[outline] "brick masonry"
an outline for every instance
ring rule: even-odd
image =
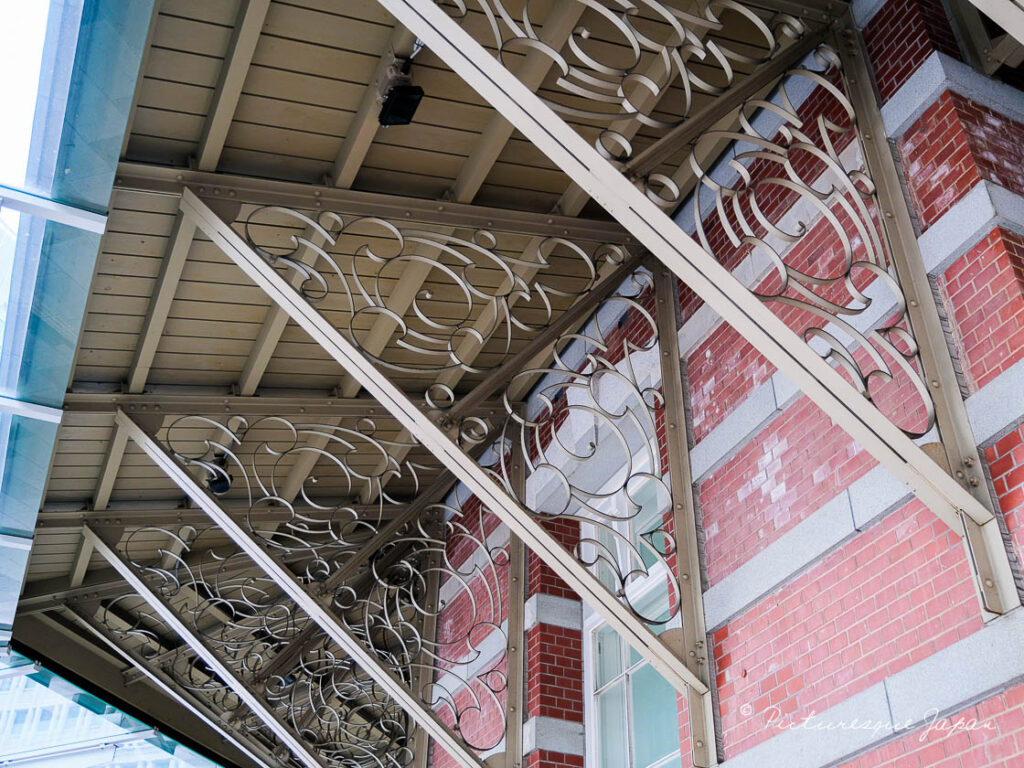
[[[957,58],[961,57],[951,27],[946,17],[940,0],[889,0],[870,21],[863,33],[864,41],[875,72],[878,87],[883,103],[893,96],[932,52],[936,50]]]
[[[954,337],[969,391],[976,392],[1024,356],[1024,237],[1016,233],[997,227],[945,271],[939,280],[942,295],[953,322]]]
[[[898,147],[922,231],[926,230],[983,179],[1020,194],[1024,193],[1024,124],[1002,116],[988,108],[947,90],[921,116],[903,135]]]
[[[713,646],[727,759],[772,736],[770,716],[775,706],[782,715],[825,710],[865,688],[939,650],[981,627],[980,609],[975,598],[971,573],[960,541],[926,508],[915,500],[828,555],[824,560],[714,633]]]
[[[1001,510],[1005,516],[1007,528],[1016,548],[1018,555],[1024,555],[1024,426],[1018,426],[986,449],[984,453]]]
[[[951,714],[932,718],[921,728],[909,732],[881,747],[842,764],[841,768],[1012,768],[1019,766],[1024,749],[1024,685],[1017,685],[975,705]]]

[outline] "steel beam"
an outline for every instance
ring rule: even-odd
[[[243,0],[227,54],[223,63],[218,83],[213,95],[209,112],[203,130],[196,159],[197,168],[204,171],[216,170],[237,106],[242,90],[270,4],[270,0]]]
[[[76,604],[115,596],[124,593],[125,586],[119,572],[113,569],[89,572],[80,584],[74,585],[69,577],[57,577],[28,583],[18,603],[17,615],[46,612],[65,603]],[[236,563],[223,566],[219,572],[226,577],[257,570],[256,566],[240,558]],[[203,560],[207,552],[201,551],[186,559],[186,565],[193,568],[203,564],[212,565],[209,560]],[[80,523],[76,530],[83,529],[88,526],[95,530],[104,530],[105,526],[98,523]],[[286,564],[298,562],[307,555],[291,555],[281,560]],[[203,520],[208,521],[209,517],[204,514]]]
[[[335,397],[324,395],[278,395],[241,396],[197,393],[191,394],[182,387],[165,387],[143,394],[131,394],[96,392],[70,392],[65,397],[63,410],[70,413],[105,413],[113,415],[118,410],[142,413],[156,413],[164,415],[219,414],[237,414],[249,416],[362,417],[375,414],[381,410],[379,404],[370,397]],[[496,409],[503,409],[503,401],[499,399],[476,398],[472,409],[463,408],[463,415],[486,415]],[[419,407],[427,407],[421,396],[410,396]]]
[[[116,478],[122,462],[127,443],[127,437],[121,428],[115,425],[113,431],[101,469],[93,495],[92,509],[101,511],[107,508]],[[65,397],[65,409],[69,408],[67,402],[69,396]]]
[[[970,0],[978,9],[1020,42],[1024,44],[1024,5],[1018,0]]]
[[[208,520],[207,516],[199,508],[183,506],[182,498],[155,501],[115,502],[101,510],[81,502],[48,502],[41,507],[36,526],[43,532],[54,532],[64,530],[77,530],[84,524],[116,525],[127,528],[171,524],[193,524]],[[232,514],[243,514],[253,522],[272,524],[284,522],[292,518],[292,511],[284,506],[263,508],[252,510],[245,504],[225,504]],[[408,504],[343,505],[360,516],[374,519],[391,520],[404,513]],[[322,509],[298,506],[293,508],[295,513],[310,519],[329,519],[331,513]]]
[[[842,60],[844,76],[859,125],[861,144],[882,212],[881,221],[888,239],[897,276],[902,286],[924,376],[929,385],[943,447],[950,471],[962,482],[961,490],[970,495],[991,516],[984,522],[966,515],[961,523],[969,560],[974,564],[976,585],[984,608],[991,619],[1021,604],[998,521],[993,515],[994,507],[983,472],[981,459],[966,410],[929,279],[919,247],[898,171],[885,136],[884,124],[872,89],[865,51],[859,40],[852,16],[848,15],[844,26],[834,45]]]
[[[287,747],[295,758],[308,768],[320,768],[325,764],[322,758],[292,732],[279,716],[274,712],[246,686],[245,682],[229,667],[223,663],[205,640],[193,632],[180,618],[167,601],[147,584],[127,561],[90,528],[86,526],[85,533],[91,538],[93,546],[162,620],[187,643],[192,649],[257,717],[261,719],[280,742]]]
[[[518,127],[525,136],[583,187],[646,247],[688,285],[774,365],[938,515],[959,536],[964,531],[960,519],[963,513],[982,525],[992,519],[992,513],[947,474],[811,348],[720,263],[687,234],[544,103],[520,83],[472,37],[431,0],[380,0],[381,4],[420,37],[447,64]]]
[[[127,392],[138,393],[143,391],[168,317],[195,233],[196,227],[194,220],[179,210],[169,238],[157,281],[144,322],[127,379]]]
[[[438,604],[440,589],[441,560],[439,552],[433,551],[429,554],[429,560],[425,588],[425,605],[427,613],[423,615],[419,630],[423,641],[423,647],[414,672],[413,679],[414,691],[421,692],[430,684],[435,681],[436,667],[428,652],[429,644],[436,643],[439,611]],[[426,731],[418,729],[415,738],[413,768],[428,768],[430,738]],[[443,535],[443,523],[435,526],[435,530],[439,535]]]
[[[267,263],[196,196],[185,190],[182,203],[193,210],[204,232],[259,286],[277,303],[286,308],[292,318],[345,369],[422,444],[427,448],[518,536],[573,588],[681,693],[690,685],[703,693],[707,688],[637,616],[624,610],[617,597],[611,594],[589,570],[579,562],[523,507],[441,429],[364,357],[361,352],[318,313],[272,266]]]
[[[0,207],[18,211],[22,213],[102,235],[107,225],[107,215],[98,213],[63,203],[16,188],[0,184]]]
[[[261,543],[239,525],[166,449],[122,411],[116,417],[128,430],[131,438],[195,503],[201,507],[229,538],[281,587],[282,591],[346,653],[400,706],[441,744],[449,754],[467,768],[482,768],[483,764],[447,727],[433,711],[409,691],[392,671],[382,666],[373,653],[365,648],[324,606],[320,600],[329,601],[331,597],[317,599],[310,595],[296,577],[265,549]]]
[[[652,264],[655,280],[656,302],[655,311],[660,357],[667,453],[677,574],[680,583],[681,647],[682,657],[689,669],[710,688],[704,694],[688,691],[688,715],[690,723],[692,757],[694,766],[708,768],[717,765],[710,669],[708,656],[693,483],[689,453],[687,421],[678,342],[678,300],[675,277],[664,265]]]
[[[526,548],[520,537],[510,534],[508,549],[507,621],[506,676],[507,683],[506,695],[505,768],[522,768],[524,747],[523,732],[525,713],[524,691],[525,659]],[[512,445],[510,480],[513,493],[519,498],[525,498],[526,482],[526,468],[520,441],[514,441]]]
[[[257,205],[277,205],[306,210],[323,209],[358,216],[370,216],[399,221],[407,221],[470,229],[483,229],[531,235],[565,237],[582,241],[620,244],[633,242],[633,238],[614,222],[549,214],[541,214],[466,204],[341,189],[334,187],[254,178],[135,163],[120,163],[114,188],[154,194],[180,196],[187,186],[201,199],[213,202],[229,200]]]
[[[332,168],[331,181],[333,185],[342,188],[351,187],[380,127],[378,117],[381,105],[379,87],[388,70],[396,60],[410,58],[416,43],[416,37],[402,26],[396,24],[389,39],[387,49],[380,59],[373,77],[364,92],[359,107],[346,129],[344,141]]]
[[[61,409],[29,402],[10,397],[0,396],[0,412],[46,422],[59,424],[62,417]]]

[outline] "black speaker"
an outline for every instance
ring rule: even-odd
[[[379,115],[379,125],[384,126],[405,125],[410,124],[424,94],[423,88],[409,84],[396,85],[389,90],[383,102]]]

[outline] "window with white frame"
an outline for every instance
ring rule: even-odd
[[[677,695],[675,689],[596,614],[590,613],[586,621],[584,646],[587,693],[585,704],[587,732],[587,768],[674,768],[681,765]],[[648,575],[632,579],[625,588],[627,598],[638,614],[652,620],[651,629],[657,634],[679,624],[679,616],[671,617],[671,599],[664,563],[653,551],[651,532],[660,529],[668,503],[652,484],[633,495],[640,508],[631,518],[618,523],[594,526],[592,534],[606,552],[613,555],[620,573],[636,572],[638,555]],[[618,590],[618,578],[611,563],[602,561],[595,566],[597,574],[612,591]]]
[[[587,732],[591,735],[588,744],[588,765],[595,768],[674,768],[681,765],[678,703],[675,689],[667,682],[607,624],[600,622],[589,628],[587,647],[591,699],[588,703]],[[660,590],[652,590],[651,594],[640,600],[637,608],[645,615],[667,619],[668,613],[664,598]],[[651,626],[656,633],[670,626],[672,622]]]

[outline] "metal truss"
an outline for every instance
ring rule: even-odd
[[[390,375],[470,370],[472,361],[459,359],[452,329],[435,327],[425,310],[406,347],[420,362],[399,362],[367,352],[352,327],[336,327],[316,306],[339,298],[353,317],[364,307],[389,312],[376,289],[368,291],[328,247],[349,236],[362,254],[373,236],[350,228],[354,220],[330,210],[375,217],[401,246],[418,238],[442,254],[431,265],[469,295],[488,295],[454,265],[507,265],[490,230],[526,231],[516,217],[488,220],[472,207],[420,202],[406,214],[391,200],[263,185],[124,167],[120,185],[181,195],[181,210],[337,362],[420,445],[424,446],[511,531],[505,689],[465,680],[475,696],[506,694],[506,765],[521,766],[521,705],[509,691],[521,689],[522,593],[514,588],[522,544],[531,548],[675,688],[688,696],[695,765],[711,766],[716,760],[695,519],[688,462],[677,336],[675,276],[680,278],[943,519],[970,546],[986,608],[996,614],[1013,607],[994,515],[983,494],[949,476],[914,443],[938,425],[952,466],[975,467],[976,455],[935,329],[906,229],[896,203],[895,170],[873,146],[866,73],[840,42],[824,46],[825,31],[783,14],[769,19],[739,4],[729,5],[765,37],[761,59],[708,42],[702,60],[718,62],[732,84],[731,62],[769,65],[769,75],[727,89],[723,111],[736,110],[740,129],[703,130],[684,163],[696,184],[694,240],[662,212],[680,202],[678,179],[654,171],[655,154],[633,156],[628,139],[611,128],[600,131],[593,147],[555,113],[587,120],[635,119],[679,137],[623,94],[637,88],[661,90],[678,77],[714,93],[676,53],[691,36],[661,47],[634,33],[624,14],[593,6],[645,52],[663,56],[667,70],[659,80],[591,67],[587,72],[547,51],[563,67],[559,87],[596,105],[539,100],[430,0],[381,0],[383,4],[576,181],[661,262],[602,299],[548,318],[539,332],[544,340],[486,373],[485,386],[459,400],[451,389],[425,383],[424,398],[414,398],[391,382]],[[210,493],[189,469],[228,473],[256,488],[231,450],[229,470],[212,460],[246,436],[225,417],[226,441],[196,454],[176,450],[170,433],[160,439],[119,409],[117,423],[309,621],[270,667],[271,673],[301,657],[319,632],[462,765],[480,765],[479,754],[498,745],[474,744],[453,690],[437,691],[442,639],[434,636],[439,605],[437,568],[460,510],[446,508],[444,536],[428,532],[427,506],[398,516],[386,527],[371,519],[379,544],[327,556],[335,531],[311,528],[282,546],[282,533],[257,530]],[[838,267],[825,276],[788,261],[785,249],[808,232],[765,217],[747,169],[756,160],[779,169],[767,181],[793,193],[831,226],[840,245]],[[555,238],[589,267],[613,251],[619,280],[634,271],[620,239],[530,218],[531,234]],[[408,603],[360,605],[367,626],[401,627],[401,651],[380,652],[370,631],[355,631],[348,614],[363,587],[406,590]],[[719,226],[731,248],[760,253],[778,275],[777,285],[750,289],[733,277],[731,257],[709,229]],[[682,618],[682,630],[659,637],[650,629],[666,619],[641,613],[632,602],[634,584],[653,575],[661,580],[669,616]],[[267,247],[254,232],[287,221],[318,233],[314,259],[293,258],[298,241]],[[896,382],[915,394],[914,419],[896,423],[872,401],[878,382]],[[492,1],[480,6],[491,17],[496,47],[543,46]],[[825,94],[836,110],[817,122],[799,118],[788,86],[796,79]],[[530,410],[521,413],[507,394],[498,418],[475,419],[464,411],[500,389],[518,393],[538,381]],[[704,162],[706,144],[741,146],[730,182]],[[584,531],[579,547],[569,553],[543,524],[549,518],[574,519]],[[856,322],[875,303],[868,281],[893,296],[893,315],[864,330]],[[710,7],[691,19],[650,3],[669,29],[720,24]],[[812,154],[830,175],[826,192],[794,170],[796,154]],[[208,202],[228,198],[263,205],[239,221],[223,219]],[[640,529],[641,496],[671,510],[671,532],[659,521]],[[849,167],[836,144],[851,137],[861,142],[868,168]],[[402,228],[402,218],[469,230],[466,236]],[[773,115],[781,141],[759,133],[755,110]],[[486,467],[466,450],[494,444],[496,455]],[[498,567],[482,532],[472,536],[489,567]],[[515,284],[526,295],[544,295],[543,278]],[[776,311],[808,314],[796,333]],[[660,417],[669,429],[664,466],[657,435]],[[308,555],[297,571],[282,559],[298,548]],[[710,127],[726,116],[712,109],[698,113]],[[880,205],[888,242],[872,220]],[[593,278],[577,295],[596,293],[601,283]],[[395,584],[396,567],[416,588]],[[424,741],[416,740],[416,761],[424,761]],[[639,190],[623,172],[642,175]],[[661,391],[649,376],[660,369]]]
[[[520,538],[570,584],[681,692],[690,684],[702,692],[707,689],[641,619],[633,614],[621,615],[619,602],[582,563],[571,557],[552,535],[517,501],[464,451],[453,438],[459,433],[451,430],[443,413],[434,419],[417,409],[405,394],[387,380],[347,337],[325,320],[302,295],[293,289],[277,270],[197,198],[185,190],[182,204],[191,208],[204,232],[259,285],[305,330],[402,424],[417,441],[426,447]]]
[[[582,219],[563,215],[530,213],[471,204],[430,200],[301,183],[288,182],[133,163],[120,163],[114,188],[161,195],[180,195],[186,187],[208,204],[236,208],[243,203],[259,207],[276,206],[308,211],[332,211],[349,216],[484,230],[492,230],[544,237],[565,237],[582,241],[596,241],[622,245],[633,243],[633,238],[614,222]]]
[[[278,714],[248,688],[237,670],[231,668],[209,642],[193,631],[167,599],[149,585],[135,569],[106,542],[91,529],[86,528],[94,549],[99,552],[165,624],[177,634],[189,647],[227,686],[231,691],[269,730],[301,763],[309,768],[319,768],[325,764],[320,757],[287,726]]]
[[[609,159],[607,148],[615,136],[601,135],[603,154],[569,127],[548,104],[524,87],[451,17],[428,0],[383,0],[382,5],[423,39],[426,44],[567,173],[578,182],[647,248],[755,346],[759,351],[923,501],[958,535],[963,535],[962,515],[981,525],[993,519],[989,510],[930,459],[901,428],[895,425],[845,379],[857,368],[830,345],[826,356],[844,367],[843,374],[801,339],[709,252],[670,220],[655,201],[673,203],[671,189],[664,195],[665,178],[649,177],[647,194],[627,182]],[[517,28],[504,28],[507,16],[493,26],[499,49],[507,38],[526,34]],[[827,78],[804,67],[801,73],[827,89]],[[854,189],[863,177],[845,175]],[[736,138],[764,142],[749,132]],[[824,50],[819,60],[827,64],[830,55]],[[868,376],[856,381],[865,390]],[[741,232],[734,237],[754,237],[753,233]],[[492,13],[489,3],[484,3],[485,12]]]
[[[424,573],[407,555],[385,573],[376,573],[376,589],[367,597],[344,585],[324,591],[323,584],[335,586],[331,578],[341,560],[328,555],[335,539],[328,535],[317,538],[312,531],[303,536],[260,532],[238,523],[190,473],[187,464],[205,460],[201,457],[188,459],[170,451],[122,412],[117,417],[130,436],[209,516],[218,532],[228,535],[240,554],[265,573],[302,615],[319,627],[325,637],[367,674],[374,686],[409,713],[437,741],[464,765],[481,765],[473,750],[485,751],[490,745],[468,744],[464,732],[469,711],[481,711],[480,700],[487,692],[474,688],[475,704],[466,708],[457,704],[452,691],[438,689],[433,681],[422,690],[410,691],[409,683],[418,649],[427,649],[435,663],[446,659],[443,642],[431,647],[410,623],[409,613],[434,613],[440,606],[422,602],[410,592],[409,602],[394,601],[386,596],[392,590],[413,590],[424,581]],[[391,539],[380,536],[385,547],[395,547],[403,541],[442,552],[453,534],[448,530],[444,539],[431,538],[421,526],[430,518],[423,515]],[[310,556],[299,577],[281,562],[282,553],[303,550]],[[400,649],[387,651],[379,646],[378,632],[383,632],[391,641],[400,640]],[[495,566],[493,549],[482,539],[475,544]],[[491,607],[490,616],[479,620],[493,624],[501,609]],[[462,526],[455,535],[473,538],[469,526]],[[360,606],[360,622],[351,623],[354,606]],[[493,696],[505,686],[503,682],[489,693]],[[450,566],[442,566],[441,571],[458,572]],[[457,510],[446,510],[445,515],[457,516]]]
[[[380,416],[380,406],[372,398],[364,397],[343,398],[321,394],[308,396],[263,394],[248,397],[216,393],[194,392],[192,387],[174,386],[152,387],[144,394],[128,394],[117,392],[83,391],[84,385],[78,381],[79,391],[67,392],[62,410],[69,413],[116,413],[119,409],[128,412],[159,414],[164,416],[206,414],[235,414],[247,417],[271,416],[336,417]],[[474,407],[460,409],[467,415],[485,417],[503,410],[503,400],[485,399]],[[429,406],[422,397],[416,397],[417,406],[424,408]]]

